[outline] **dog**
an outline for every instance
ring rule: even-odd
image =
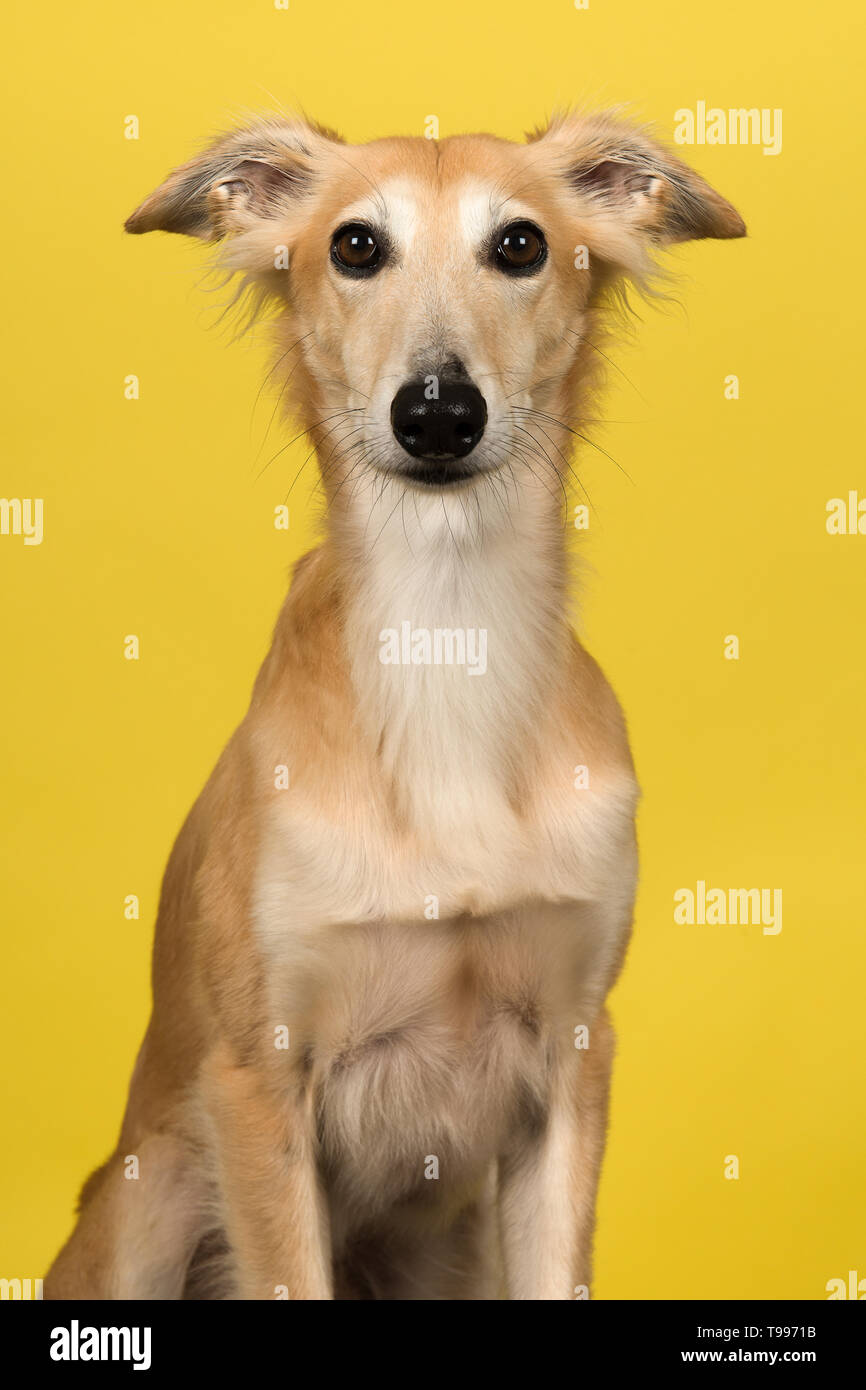
[[[214,243],[220,265],[273,311],[281,392],[315,447],[328,514],[324,543],[299,561],[249,708],[177,838],[163,881],[153,953],[153,1012],[134,1070],[117,1151],[84,1185],[77,1224],[44,1282],[53,1299],[575,1299],[589,1296],[595,1197],[606,1132],[613,1035],[605,1004],[630,936],[637,870],[635,815],[638,791],[621,708],[599,668],[570,631],[564,499],[574,439],[581,437],[624,281],[651,284],[656,248],[691,238],[740,238],[746,231],[736,210],[642,128],[613,113],[564,112],[520,144],[487,135],[386,139],[350,146],[330,129],[275,115],[233,132],[175,171],[127,220],[128,232],[171,231]]]

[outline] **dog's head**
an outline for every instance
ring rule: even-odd
[[[389,484],[422,492],[467,489],[507,464],[513,477],[559,467],[593,363],[595,314],[610,287],[623,275],[641,282],[652,268],[652,248],[693,238],[742,236],[746,228],[735,209],[645,132],[606,115],[567,115],[521,145],[483,134],[432,140],[399,137],[350,146],[330,132],[300,122],[266,119],[235,133],[170,175],[127,221],[128,231],[166,230],[222,242],[222,261],[278,300],[284,373],[293,404],[317,444],[326,486],[333,496],[348,476],[383,476]]]

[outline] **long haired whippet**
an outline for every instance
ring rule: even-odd
[[[275,309],[281,390],[316,448],[328,510],[324,544],[299,561],[248,711],[178,836],[164,878],[153,956],[153,1005],[115,1154],[85,1183],[77,1225],[45,1280],[48,1298],[571,1299],[586,1296],[614,1040],[604,1005],[628,944],[636,879],[635,781],[622,714],[604,676],[570,631],[563,489],[595,379],[606,312],[625,278],[645,282],[656,246],[688,239],[742,237],[745,225],[733,207],[643,131],[608,115],[567,114],[520,145],[487,135],[384,139],[356,147],[304,121],[268,118],[228,136],[170,175],[127,221],[129,232],[172,231],[219,243],[219,260]]]

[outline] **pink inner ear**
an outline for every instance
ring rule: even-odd
[[[228,182],[242,182],[252,189],[268,196],[277,196],[282,193],[293,190],[304,183],[307,176],[304,171],[290,167],[280,167],[264,160],[246,159],[232,169]]]
[[[650,194],[655,176],[652,172],[626,162],[613,160],[606,160],[586,169],[576,170],[573,176],[574,185],[584,191],[619,198],[626,198]]]

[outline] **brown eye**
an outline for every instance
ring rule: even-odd
[[[538,228],[527,222],[516,222],[506,227],[500,234],[495,251],[496,262],[501,269],[511,272],[523,272],[533,270],[541,265],[546,257],[547,249],[543,234]]]
[[[339,229],[332,238],[331,256],[336,266],[345,273],[362,274],[374,270],[380,262],[382,254],[380,243],[372,230],[367,226],[360,224],[350,224]]]

